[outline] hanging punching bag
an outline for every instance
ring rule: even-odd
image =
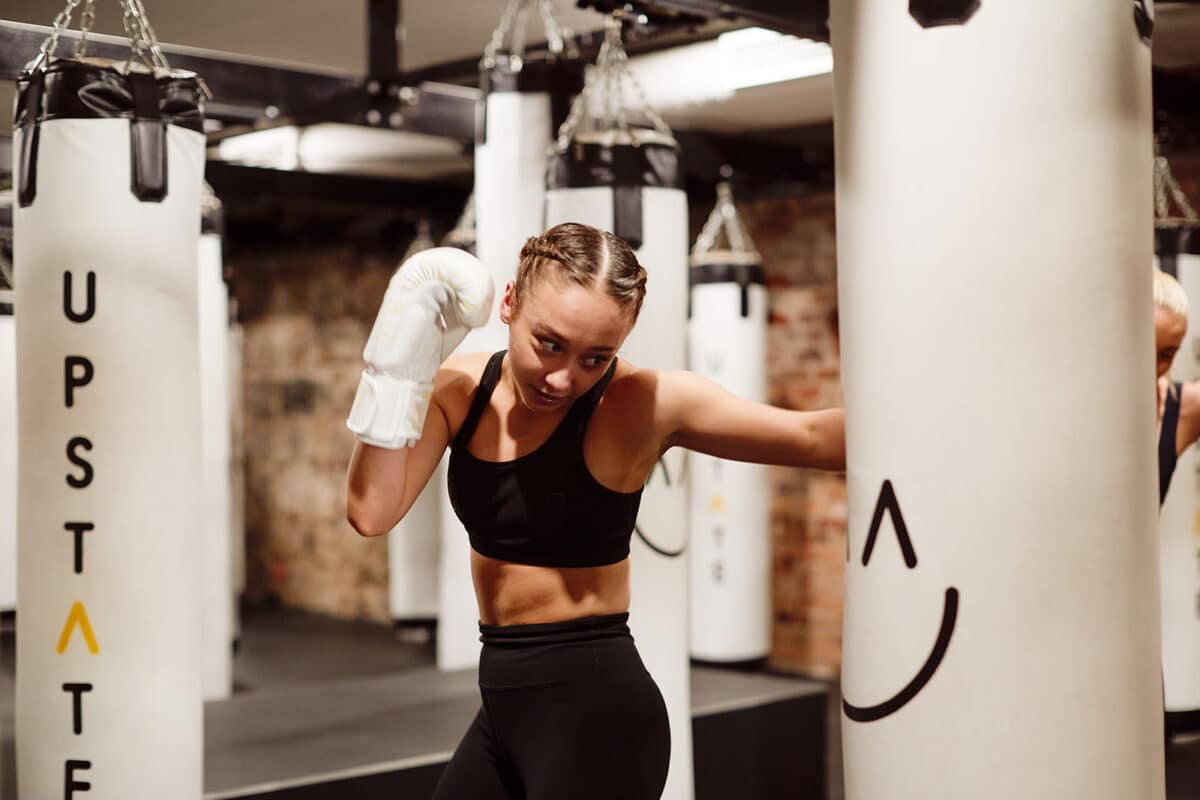
[[[17,491],[17,459],[15,446],[17,438],[15,329],[13,295],[11,290],[12,268],[12,223],[11,192],[0,192],[0,440],[15,444],[0,450],[0,612],[12,612],[16,609]]]
[[[236,298],[231,298],[229,315],[230,323],[227,340],[229,347],[227,356],[231,443],[230,464],[231,487],[230,518],[232,549],[232,634],[235,651],[241,639],[240,606],[246,583],[245,470],[244,418],[242,406],[242,394],[244,334],[238,315]]]
[[[19,77],[13,149],[16,202],[14,225],[17,321],[19,578],[16,712],[18,796],[28,799],[89,795],[129,800],[201,797],[203,745],[200,590],[203,546],[200,523],[201,429],[197,262],[202,174],[204,169],[203,88],[195,75],[137,63],[46,59]]]
[[[565,222],[578,222],[612,232],[628,242],[647,271],[647,292],[639,320],[625,342],[621,355],[640,367],[662,370],[685,368],[687,356],[687,200],[680,186],[675,142],[659,138],[635,145],[626,133],[616,131],[599,138],[578,137],[552,164],[546,201],[546,228]],[[691,766],[687,534],[688,528],[687,451],[677,447],[664,455],[646,483],[631,548],[632,599],[629,624],[644,663],[664,694],[671,726],[671,766],[663,798],[690,798],[692,794]]]
[[[708,662],[741,662],[766,658],[770,649],[770,499],[766,466],[725,460],[698,453],[689,454],[691,606],[691,657]],[[742,228],[728,183],[718,186],[718,201],[690,257],[689,367],[741,398],[766,403],[767,293],[761,259]],[[716,237],[727,228],[728,247],[717,249]]]
[[[15,611],[17,596],[17,458],[15,446],[0,448],[0,612]],[[7,289],[0,289],[0,434],[6,442],[15,444],[17,440],[16,356],[13,293]]]
[[[1161,800],[1164,794],[1162,719],[1158,618],[1156,518],[1151,291],[1146,267],[1152,244],[1150,52],[1146,19],[1139,26],[1128,0],[848,0],[831,4],[834,53],[839,299],[846,411],[849,517],[842,681],[846,800],[1065,798]]]
[[[481,63],[480,82],[484,98],[475,151],[475,254],[491,269],[496,289],[497,305],[506,285],[515,279],[520,250],[527,238],[543,232],[545,159],[556,127],[565,118],[571,96],[582,84],[582,66],[561,57],[563,42],[558,37],[558,52],[536,58],[523,54],[516,45],[511,54],[497,51],[508,29],[524,27],[523,15],[532,2],[512,3]],[[438,646],[438,667],[444,670],[476,666],[479,652],[479,616],[471,577],[469,540],[450,503],[447,492],[440,491],[442,533]],[[507,348],[508,331],[494,308],[487,324],[470,332],[458,352],[495,351]],[[556,42],[554,20],[541,8],[549,42]],[[444,488],[448,459],[443,459],[436,476]]]
[[[1166,726],[1171,732],[1200,731],[1200,506],[1197,495],[1198,468],[1197,451],[1193,445],[1179,455],[1175,473],[1160,513],[1159,525],[1162,620],[1162,654]],[[1200,380],[1200,351],[1197,347],[1197,337],[1200,333],[1200,227],[1171,228],[1171,236],[1158,236],[1157,254],[1160,267],[1175,274],[1189,299],[1188,331],[1176,356],[1171,375],[1172,381],[1191,382]]]
[[[202,212],[198,254],[198,309],[201,407],[202,499],[200,540],[204,553],[202,592],[202,623],[203,695],[205,700],[228,699],[232,694],[232,655],[234,606],[231,507],[232,484],[230,472],[231,429],[228,364],[229,294],[225,279],[223,256],[223,208],[211,189],[205,184],[202,196]]]
[[[647,290],[641,313],[620,354],[638,366],[660,370],[685,368],[687,359],[688,237],[687,203],[678,168],[678,145],[664,121],[648,106],[639,111],[655,125],[653,129],[629,125],[624,90],[628,76],[619,20],[607,18],[605,39],[594,69],[566,124],[559,131],[554,155],[547,170],[546,228],[565,222],[578,222],[609,231],[628,242],[647,272]],[[629,625],[645,665],[662,692],[668,712],[671,740],[670,769],[662,798],[688,800],[692,797],[687,538],[688,528],[687,451],[677,447],[665,453],[646,482],[631,547],[631,605]],[[599,107],[601,116],[584,110]]]

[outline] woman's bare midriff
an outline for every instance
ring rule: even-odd
[[[556,622],[591,616],[628,612],[630,600],[629,560],[598,567],[566,568],[533,566],[496,560],[472,551],[472,574],[479,606],[480,622],[491,625],[505,625]]]

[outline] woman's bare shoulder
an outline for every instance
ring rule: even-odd
[[[435,378],[433,394],[433,400],[442,410],[446,417],[448,425],[453,435],[466,416],[473,393],[478,386],[491,353],[483,352],[454,353],[442,363]]]
[[[615,417],[621,419],[638,436],[650,435],[650,429],[656,426],[667,399],[665,395],[669,390],[669,377],[672,372],[639,366],[621,358],[603,400]]]

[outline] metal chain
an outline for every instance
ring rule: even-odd
[[[468,198],[462,213],[458,219],[450,233],[446,237],[446,241],[453,241],[458,237],[462,237],[468,234],[473,234],[475,227],[475,197],[473,192]]]
[[[578,49],[575,44],[573,32],[558,21],[554,13],[553,0],[539,0],[539,7],[548,44],[551,53],[558,55],[566,53],[567,57],[578,58]]]
[[[132,54],[150,68],[170,69],[162,51],[154,31],[149,22],[141,0],[119,0],[122,13],[122,21],[130,46]],[[67,4],[53,20],[51,33],[41,46],[30,68],[35,68],[53,56],[57,48],[60,36],[69,25],[76,8],[83,2],[84,8],[81,18],[81,35],[73,51],[74,57],[79,58],[86,56],[88,35],[92,32],[95,20],[95,0],[67,0]]]
[[[35,66],[52,57],[57,47],[58,40],[62,32],[69,24],[75,9],[82,0],[68,0],[66,5],[53,20],[52,25],[53,30],[49,37],[43,42],[33,63]]]
[[[541,17],[548,46],[551,53],[558,55],[565,52],[569,57],[578,57],[578,48],[575,43],[573,32],[558,22],[553,9],[553,0],[510,0],[483,53],[481,64],[486,68],[495,64],[497,54],[504,48],[505,40],[512,34],[512,43],[509,49],[510,58],[514,61],[513,70],[520,69],[526,47],[526,20],[535,3]]]
[[[525,49],[526,31],[527,27],[526,23],[530,9],[529,2],[523,2],[519,5],[512,29],[512,45],[510,49],[509,56],[511,67],[514,71],[520,70],[523,64]]]
[[[130,42],[131,51],[143,64],[152,69],[157,68],[170,69],[166,59],[161,50],[155,33],[149,22],[141,0],[120,0],[124,27]]]
[[[122,0],[120,4],[122,15],[122,23],[131,48],[131,56],[136,56],[146,67],[153,67],[152,62],[146,52],[141,30],[132,7],[126,0]]]
[[[430,249],[437,246],[432,237],[430,225],[428,221],[424,216],[418,219],[414,237],[402,257],[402,261],[406,260],[414,254]]]
[[[510,0],[497,27],[493,32],[492,36],[483,53],[482,63],[486,66],[494,65],[497,52],[503,47],[504,40],[510,30],[519,7],[526,0]]]
[[[669,126],[650,104],[642,86],[629,66],[629,58],[622,41],[622,27],[620,17],[614,14],[606,18],[604,39],[598,53],[595,65],[582,91],[573,104],[566,120],[560,128],[556,140],[558,151],[564,151],[577,133],[589,130],[619,130],[629,134],[631,128],[628,117],[629,106],[625,101],[625,83],[632,86],[641,111],[656,131],[668,137],[674,136]],[[589,103],[594,100],[599,106],[599,118],[587,118]]]
[[[158,38],[149,21],[142,0],[129,0],[136,9],[139,21],[154,58],[155,64],[163,69],[169,69],[169,65],[161,49]]]
[[[717,197],[715,206],[706,221],[692,251],[693,256],[704,254],[716,249],[720,234],[724,231],[731,251],[757,257],[758,253],[746,229],[735,204],[731,184],[723,180],[716,185]]]
[[[80,24],[81,36],[74,49],[74,58],[78,59],[86,56],[87,48],[87,38],[93,27],[95,20],[95,0],[86,0],[82,14]]]
[[[1156,156],[1154,162],[1154,186],[1156,218],[1160,220],[1170,219],[1170,203],[1172,199],[1182,214],[1182,218],[1189,222],[1200,222],[1200,217],[1194,209],[1174,176],[1167,158],[1163,156]]]

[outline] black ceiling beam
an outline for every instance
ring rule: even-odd
[[[383,86],[373,95],[363,78],[320,69],[305,70],[222,52],[165,45],[161,48],[173,68],[192,71],[201,76],[214,94],[208,109],[209,118],[234,123],[248,123],[264,120],[289,120],[301,124],[335,122],[399,129],[454,138],[467,142],[474,140],[475,108],[479,93],[467,88],[426,82],[402,92]],[[0,79],[15,80],[52,30],[47,27],[0,21]],[[121,61],[131,54],[126,38],[93,34],[89,36],[89,54]],[[80,34],[65,30],[60,37],[60,49],[68,47]]]
[[[712,20],[719,19],[744,21],[793,35],[822,39],[828,39],[829,0],[577,0],[578,7],[591,8],[606,14],[616,11],[643,17],[649,24],[694,24],[695,20]]]
[[[680,166],[690,191],[702,188],[706,191],[712,184],[724,179],[721,172],[724,165],[733,169],[733,183],[755,190],[760,187],[785,186],[790,193],[803,193],[834,190],[833,126],[831,122],[805,128],[801,133],[805,144],[783,144],[697,131],[675,130],[674,134],[680,145]]]
[[[1175,152],[1200,150],[1200,70],[1186,71],[1171,71],[1155,70],[1153,75],[1154,121],[1156,138],[1164,154]]]
[[[368,81],[373,80],[389,81],[394,79],[399,71],[400,57],[400,0],[368,0],[368,56],[367,75]]]
[[[357,208],[368,207],[398,211],[418,209],[453,217],[459,214],[470,190],[469,181],[459,185],[445,181],[414,182],[366,176],[279,170],[242,166],[211,160],[206,163],[205,178],[226,205],[228,214],[241,215],[260,207],[277,207],[294,201],[298,208],[308,208],[318,205],[333,207]]]

